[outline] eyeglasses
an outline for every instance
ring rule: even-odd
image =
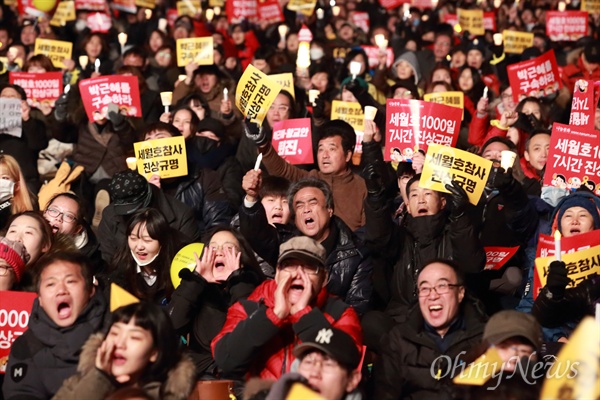
[[[320,265],[311,265],[304,263],[295,262],[287,261],[282,261],[278,267],[278,269],[285,272],[290,273],[296,272],[301,267],[303,271],[309,275],[318,275],[321,269]]]
[[[9,270],[10,272],[13,268],[9,266],[0,265],[0,276],[5,276],[9,274]]]
[[[323,370],[330,371],[338,369],[340,367],[339,363],[332,359],[328,357],[324,357],[320,355],[306,355],[301,361],[300,366],[303,368],[312,369],[319,365]]]
[[[290,108],[290,106],[284,105],[271,105],[269,109],[269,111],[274,111],[276,110],[280,112],[288,112]]]
[[[208,248],[209,246],[209,249],[215,252],[221,250],[225,252],[229,252],[234,251],[234,250],[239,251],[239,247],[233,243],[225,243],[221,245],[219,245],[216,243],[209,243]]]
[[[74,214],[70,213],[61,212],[59,209],[50,207],[45,212],[50,216],[54,218],[58,218],[58,217],[62,216],[62,219],[64,222],[71,223],[77,220],[77,218]]]
[[[458,284],[442,283],[438,284],[433,287],[422,287],[418,288],[418,296],[421,297],[425,297],[429,296],[432,290],[433,290],[438,294],[442,295],[448,293],[452,287],[458,287],[463,286]]]

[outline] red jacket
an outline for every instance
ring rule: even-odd
[[[472,120],[469,126],[468,139],[469,144],[480,147],[493,137],[499,136],[506,138],[508,130],[505,130],[490,124],[489,116],[487,114],[483,117],[478,117],[475,112],[475,116]],[[525,146],[525,142],[528,137],[528,133],[519,130],[519,143],[517,147],[519,157],[523,157]]]
[[[563,82],[571,94],[573,93],[574,87],[577,80],[581,79],[594,81],[600,81],[600,67],[598,67],[594,70],[590,72],[585,67],[583,63],[582,57],[581,55],[578,59],[576,64],[570,64],[564,67],[562,71],[562,76]]]
[[[308,306],[283,320],[279,319],[273,312],[275,290],[278,284],[273,280],[269,280],[257,287],[247,300],[235,303],[228,312],[226,321],[221,331],[212,341],[213,356],[218,366],[223,372],[223,378],[242,378],[246,373],[249,377],[258,376],[263,379],[277,380],[280,376],[289,371],[295,358],[292,354],[293,348],[299,343],[312,337],[316,330],[333,326],[344,331],[352,336],[359,350],[362,351],[362,331],[358,317],[354,309],[331,295],[323,288],[317,298],[315,307]]]

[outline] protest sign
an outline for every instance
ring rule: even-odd
[[[176,43],[177,51],[177,65],[180,67],[184,67],[191,62],[195,62],[200,65],[211,65],[214,63],[213,58],[214,53],[213,42],[213,36],[201,37],[177,39]]]
[[[426,94],[423,96],[424,101],[434,102],[439,104],[443,104],[459,108],[462,110],[461,121],[464,117],[464,93],[461,91],[448,91],[444,92],[439,92]]]
[[[562,236],[560,240],[561,255],[569,254],[596,246],[600,245],[600,235],[596,232],[592,231],[572,236]],[[540,234],[538,238],[538,243],[536,251],[536,257],[555,257],[555,238],[550,235]]]
[[[590,14],[600,14],[600,0],[582,0],[580,10],[582,11],[586,11]]]
[[[93,33],[94,32],[107,33],[112,26],[112,22],[111,18],[108,14],[104,13],[100,13],[96,12],[97,13],[91,13],[87,15],[86,22],[87,25]]]
[[[49,18],[53,13],[53,11],[56,7],[58,0],[47,0],[43,1],[37,0],[18,0],[18,10],[20,15],[27,15],[29,16]]]
[[[153,175],[159,175],[162,179],[187,175],[188,171],[185,140],[183,136],[150,140],[134,143],[134,151],[137,161],[137,172],[147,178]]]
[[[208,3],[209,7],[213,7],[211,8],[218,7],[223,8],[225,5],[225,0],[209,0]]]
[[[380,0],[380,2],[381,6],[388,10],[388,11],[396,8],[406,3],[410,3],[410,0]]]
[[[487,30],[496,31],[495,16],[495,12],[483,12],[483,29]],[[459,25],[459,20],[457,14],[444,14],[444,22],[449,24],[453,26]],[[468,29],[463,28],[465,27],[460,26],[460,31],[464,31]]]
[[[111,103],[117,105],[121,113],[130,116],[141,117],[141,105],[138,82],[137,76],[111,75],[87,79],[80,81],[79,85],[82,101],[88,117],[90,121],[95,121],[106,117],[108,112],[108,107]]]
[[[376,46],[364,45],[360,47],[362,47],[365,51],[367,55],[369,64],[369,68],[372,69],[376,68],[379,64],[378,56],[381,50]],[[386,55],[386,66],[389,67],[393,64],[394,58],[393,50],[390,46],[385,49]]]
[[[201,4],[200,0],[184,0],[180,1],[177,1],[176,6],[178,15],[180,16],[187,15],[193,17],[201,11]]]
[[[359,102],[350,102],[335,100],[332,102],[331,115],[331,120],[339,119],[349,123],[356,131],[364,132],[364,116],[362,108]]]
[[[275,74],[269,75],[269,78],[281,85],[281,90],[285,90],[291,94],[295,100],[294,78],[292,73],[282,73],[280,74]]]
[[[503,37],[504,49],[505,53],[514,54],[520,54],[526,49],[533,46],[534,33],[530,32],[523,32],[511,30],[504,30],[502,33]]]
[[[595,82],[581,79],[575,82],[569,125],[576,126],[583,126],[593,130],[594,128],[595,112],[598,98],[598,94],[600,91],[600,82]]]
[[[507,70],[510,85],[513,91],[513,98],[516,104],[524,98],[529,96],[538,97],[549,95],[558,91],[562,86],[556,58],[553,49],[533,59],[508,65]]]
[[[27,329],[32,307],[37,294],[32,292],[10,291],[0,291],[0,373],[6,373],[6,368],[11,346],[17,337],[21,336]],[[12,368],[23,368],[23,365],[17,363]],[[8,373],[20,373],[17,369]]]
[[[135,0],[135,3],[137,7],[152,9],[154,9],[156,6],[155,0]]]
[[[467,31],[473,35],[484,35],[485,33],[484,25],[483,20],[483,9],[462,9],[458,8],[457,14],[458,22],[463,31]]]
[[[546,11],[546,35],[553,41],[575,41],[582,37],[587,35],[588,25],[588,13],[585,11]]]
[[[34,54],[43,54],[49,57],[56,68],[65,68],[64,59],[70,59],[72,55],[72,50],[73,44],[70,42],[56,40],[36,38],[34,48]]]
[[[284,18],[282,10],[278,0],[263,0],[258,2],[257,9],[257,14],[259,21],[269,24],[279,23],[284,21]]]
[[[22,135],[22,109],[21,100],[10,98],[0,98],[0,134],[6,134],[20,138]]]
[[[566,265],[568,278],[572,280],[566,288],[571,288],[577,286],[584,280],[596,275],[600,274],[600,245],[585,250],[581,250],[576,252],[562,255],[562,260]],[[535,258],[534,289],[533,295],[534,299],[538,296],[540,291],[546,284],[550,264],[557,259],[553,256],[551,257]]]
[[[411,3],[412,6],[421,9],[435,9],[437,5],[437,0],[426,0],[412,0]]]
[[[553,186],[574,191],[578,189],[581,185],[585,185],[597,195],[600,195],[600,131],[593,130],[582,126],[573,126],[554,123],[553,126],[547,163],[543,181],[544,185]]]
[[[236,88],[235,103],[244,116],[261,125],[271,105],[281,90],[281,85],[256,68],[251,64],[249,64],[239,81]]]
[[[384,160],[398,162],[412,160],[412,154],[420,149],[426,152],[430,143],[436,143],[448,146],[454,146],[458,139],[462,110],[456,107],[426,101],[402,99],[388,99],[386,110],[386,139]]]
[[[137,7],[135,3],[135,0],[113,0],[111,4],[111,8],[115,9],[129,13],[135,14],[137,11]]]
[[[59,27],[66,25],[66,22],[76,20],[75,9],[75,5],[74,1],[63,1],[58,3],[58,5],[50,21],[50,25]]]
[[[370,29],[370,23],[369,16],[368,12],[359,12],[356,11],[352,12],[352,21],[359,29],[363,30],[364,33],[368,33]]]
[[[486,253],[486,263],[484,269],[487,270],[498,270],[502,268],[506,262],[514,256],[519,248],[519,246],[513,247],[508,247],[488,246],[483,248]]]
[[[286,8],[291,11],[295,11],[300,13],[306,16],[310,16],[313,14],[316,4],[316,0],[290,0],[287,4]]]
[[[289,119],[284,121],[280,121],[274,124],[273,129],[273,133],[272,144],[274,148],[281,157],[291,164],[312,164],[314,160],[312,145],[311,126],[311,118],[301,118],[299,119]]]
[[[40,108],[40,105],[45,103],[53,108],[55,100],[63,93],[62,78],[62,72],[31,73],[23,72],[9,72],[9,83],[18,85],[23,88],[27,96],[27,102],[31,107]]]
[[[434,143],[431,143],[428,149],[419,185],[420,187],[448,193],[444,185],[448,183],[452,180],[456,181],[465,191],[469,198],[469,202],[474,205],[478,204],[484,188],[487,182],[492,166],[492,161],[487,160],[472,153]]]
[[[226,14],[228,18],[228,21],[230,24],[239,23],[245,19],[249,20],[251,22],[255,22],[257,19],[257,4],[256,0],[230,0],[225,2]]]
[[[106,11],[106,0],[75,0],[75,9],[78,11],[82,10],[89,11]]]

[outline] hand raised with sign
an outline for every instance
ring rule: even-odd
[[[267,131],[269,130],[264,126],[259,126],[256,122],[251,122],[249,118],[244,119],[244,129],[246,136],[250,139],[255,142],[255,144],[259,147],[265,146],[268,142]]]
[[[571,281],[568,277],[568,273],[565,262],[560,261],[553,261],[550,265],[546,285],[547,290],[552,294],[552,299],[556,300],[560,300],[564,295],[567,286]]]
[[[422,152],[422,150],[418,150],[420,151],[415,152],[412,157],[412,167],[416,174],[420,174],[422,172],[425,161],[425,156]]]
[[[450,218],[453,219],[457,219],[463,215],[469,203],[468,195],[465,191],[456,181],[452,180],[450,184],[445,184],[445,188],[450,192],[449,199],[451,211]]]

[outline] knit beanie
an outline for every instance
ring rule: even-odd
[[[13,270],[15,274],[17,282],[20,282],[22,276],[26,265],[30,258],[30,256],[22,243],[10,240],[4,237],[0,237],[0,258],[6,261]]]
[[[581,207],[590,213],[593,219],[594,223],[594,229],[600,229],[600,214],[598,209],[596,205],[592,199],[584,196],[580,196],[575,193],[567,197],[561,205],[558,214],[558,228],[562,233],[560,221],[561,221],[564,214],[569,208],[576,207]]]

